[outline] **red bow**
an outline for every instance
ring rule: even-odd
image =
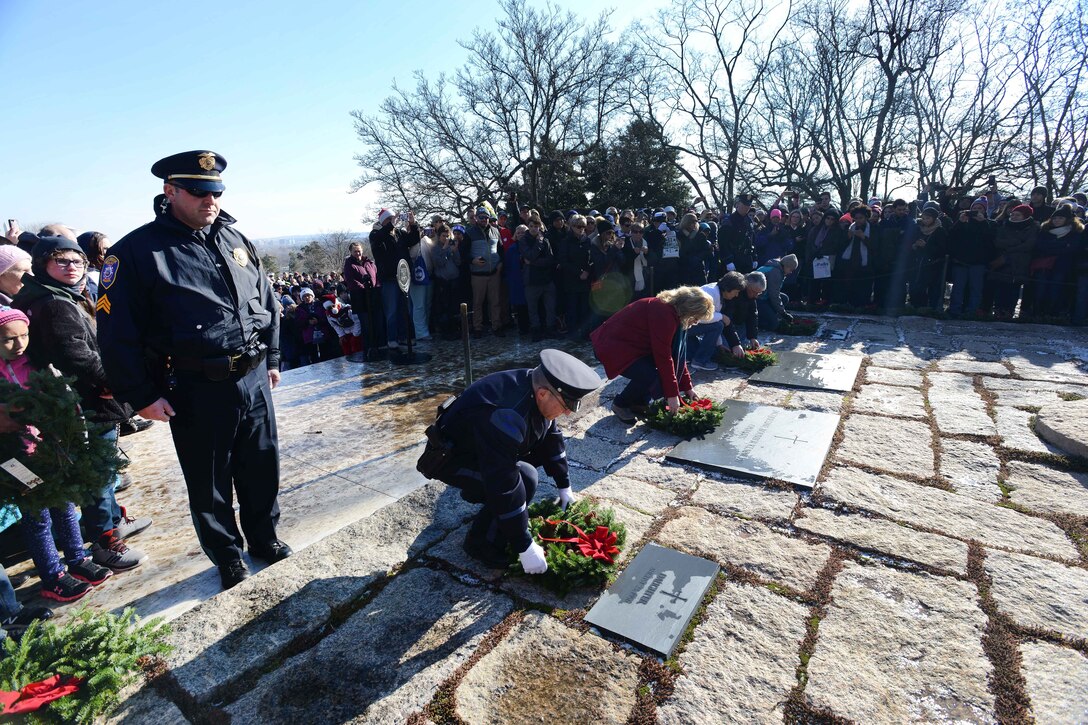
[[[598,526],[589,536],[577,526],[568,521],[562,520],[550,520],[546,519],[546,523],[556,526],[560,524],[568,524],[578,533],[578,537],[564,538],[546,538],[538,534],[538,538],[543,542],[573,543],[584,556],[605,562],[609,564],[614,563],[614,556],[619,553],[619,549],[615,545],[618,537],[605,526]]]
[[[18,691],[13,692],[0,690],[0,703],[3,707],[3,715],[9,715],[36,711],[46,704],[78,691],[82,679],[74,677],[58,675],[54,675],[41,681],[28,684]]]
[[[714,402],[708,398],[701,398],[684,401],[682,398],[682,406],[696,410],[711,410]]]

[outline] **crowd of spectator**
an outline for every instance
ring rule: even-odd
[[[467,220],[448,220],[436,214],[423,226],[413,216],[382,209],[368,238],[354,243],[342,269],[321,274],[286,274],[274,280],[283,310],[282,344],[286,368],[359,350],[387,348],[460,335],[459,305],[468,305],[472,335],[505,336],[512,328],[537,340],[562,337],[582,339],[627,303],[677,286],[716,283],[726,272],[762,272],[766,282],[760,296],[760,328],[773,331],[797,310],[845,310],[892,315],[908,313],[989,319],[1028,319],[1081,325],[1088,321],[1088,241],[1084,229],[1086,199],[1083,194],[1051,201],[1045,188],[1039,186],[1025,199],[999,196],[993,187],[976,196],[953,197],[941,191],[912,200],[852,199],[843,210],[834,205],[829,191],[806,203],[798,192],[786,192],[765,206],[750,194],[739,194],[729,212],[703,208],[555,210],[545,213],[510,198],[504,211],[483,202]],[[406,260],[413,279],[407,299],[396,285],[397,264]]]

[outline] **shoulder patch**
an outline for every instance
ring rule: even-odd
[[[108,315],[111,310],[111,304],[108,299],[107,295],[104,292],[98,299],[96,306],[96,311],[102,312]]]
[[[109,289],[115,281],[119,266],[119,259],[113,255],[109,255],[104,261],[100,276],[100,284],[105,289]]]

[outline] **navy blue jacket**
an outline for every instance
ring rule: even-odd
[[[167,212],[125,236],[109,250],[100,282],[96,320],[99,347],[112,394],[139,411],[167,393],[159,377],[165,356],[195,359],[215,358],[240,352],[254,335],[267,346],[267,368],[279,369],[279,317],[271,286],[252,242],[231,226],[236,221],[222,210],[216,220],[203,230],[192,230]]]
[[[560,489],[570,487],[564,439],[555,422],[544,419],[535,403],[530,370],[522,369],[492,373],[475,382],[455,401],[441,418],[441,430],[453,444],[455,457],[479,472],[485,485],[488,507],[496,514],[502,531],[519,552],[529,546],[527,507],[517,467],[518,460],[542,467]]]

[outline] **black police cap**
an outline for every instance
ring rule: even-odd
[[[541,368],[545,376],[554,389],[561,395],[568,409],[574,411],[579,410],[581,398],[599,388],[603,382],[596,372],[582,361],[565,352],[555,349],[545,349],[540,352]]]
[[[226,189],[219,174],[227,167],[227,162],[222,156],[210,151],[198,150],[175,154],[159,160],[151,168],[152,174],[171,184],[195,191],[204,191],[221,192]]]

